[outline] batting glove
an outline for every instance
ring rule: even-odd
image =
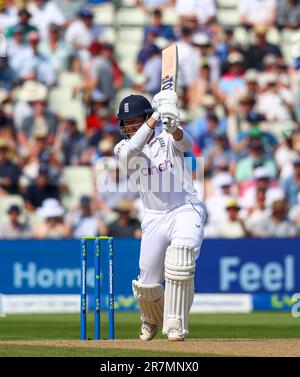
[[[159,106],[157,110],[160,115],[160,117],[162,121],[164,129],[169,133],[171,133],[175,132],[177,128],[178,128],[180,115],[176,105],[165,104],[160,106]]]
[[[157,110],[160,106],[169,104],[170,105],[176,106],[178,102],[178,98],[176,93],[172,90],[165,90],[160,92],[155,95],[152,101],[152,106],[154,110]]]

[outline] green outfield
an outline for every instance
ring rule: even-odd
[[[4,318],[0,318],[0,356],[145,356],[144,351],[136,349],[110,348],[108,344],[100,353],[95,342],[89,341],[81,348],[82,342],[74,346],[74,340],[79,340],[79,314],[47,314],[29,315],[10,315]],[[248,340],[255,339],[262,339],[266,340],[275,339],[300,339],[300,318],[295,318],[289,313],[260,312],[248,314],[191,314],[190,319],[190,334],[189,339],[193,340],[240,339]],[[140,321],[137,313],[117,312],[115,318],[116,339],[120,340],[124,339],[138,339],[139,325]],[[178,352],[171,351],[163,346],[161,351],[151,350],[146,351],[148,356],[160,356],[193,355],[198,352],[186,350]],[[102,337],[107,339],[107,315],[103,312],[101,326]],[[92,339],[93,323],[93,313],[88,314],[88,336]],[[51,345],[40,341],[52,339]],[[32,341],[26,344],[17,343],[21,341]],[[67,339],[70,341],[69,347],[65,347]],[[161,335],[157,339],[164,339]],[[58,343],[63,339],[65,343]]]

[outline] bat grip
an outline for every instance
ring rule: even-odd
[[[162,120],[162,122],[164,126],[169,124],[170,120],[168,117],[164,117]]]

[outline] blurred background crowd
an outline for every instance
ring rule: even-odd
[[[205,235],[213,238],[268,237],[295,237],[300,235],[300,29],[300,0],[117,0],[112,2],[72,0],[0,0],[0,238],[66,238],[97,234],[140,238],[142,213],[140,201],[135,194],[121,189],[128,184],[111,160],[114,145],[120,140],[116,112],[120,100],[129,93],[143,94],[150,98],[160,90],[161,50],[171,43],[177,42],[179,54],[178,94],[180,99],[182,125],[194,138],[192,157],[204,156],[204,163],[194,169],[204,169],[203,179],[194,171],[195,183],[200,195],[204,195],[208,212]],[[114,194],[101,189],[105,185],[116,185],[120,189]]]

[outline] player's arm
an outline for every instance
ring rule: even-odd
[[[130,139],[121,141],[120,143],[116,145],[115,150],[114,148],[115,155],[119,157],[119,159],[123,160],[127,159],[128,160],[138,155],[144,147],[149,141],[153,135],[155,127],[158,124],[159,114],[155,111],[150,118],[145,121],[145,122]]]

